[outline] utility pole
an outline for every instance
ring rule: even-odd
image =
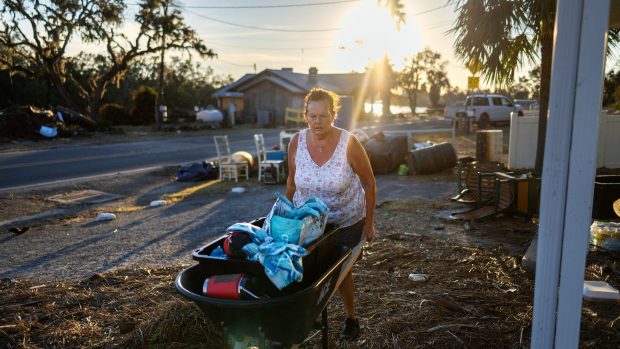
[[[159,131],[163,122],[164,105],[164,67],[165,69],[164,61],[165,55],[166,37],[166,33],[168,29],[168,10],[169,0],[160,0],[163,7],[164,15],[164,21],[161,26],[162,34],[162,46],[160,62],[159,80],[158,93],[156,101],[156,127]]]

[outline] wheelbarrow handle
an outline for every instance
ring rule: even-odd
[[[350,257],[344,262],[336,285],[335,289],[339,289],[338,288],[346,276],[352,269],[354,263],[360,255],[362,250],[362,246],[366,243],[366,238],[362,238],[362,240],[352,249]]]

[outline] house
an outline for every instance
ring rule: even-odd
[[[240,122],[283,125],[286,108],[303,108],[304,98],[309,90],[316,87],[328,89],[342,96],[349,96],[353,97],[359,94],[363,84],[365,74],[358,73],[338,74],[318,74],[318,68],[311,67],[307,74],[293,72],[293,68],[284,68],[280,70],[267,69],[257,74],[247,74],[232,84],[217,91],[214,95],[222,104],[223,109],[228,97],[236,100],[243,99],[242,110]]]
[[[243,93],[230,91],[240,84],[249,79],[253,78],[257,74],[246,74],[236,81],[228,85],[217,90],[213,95],[213,97],[217,98],[217,107],[218,109],[227,111],[229,113],[235,113],[235,122],[241,122],[242,117],[244,108],[243,97]]]

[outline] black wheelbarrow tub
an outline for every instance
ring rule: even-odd
[[[256,262],[250,261],[240,258],[225,258],[211,257],[210,254],[218,247],[223,247],[227,234],[225,234],[203,246],[195,250],[192,254],[193,259],[211,268],[219,269],[224,268],[229,269],[231,273],[246,272],[246,273],[259,274],[263,272],[263,266]],[[303,260],[304,265],[308,263],[307,259],[320,258],[315,254],[315,250],[319,250],[324,246],[329,246],[334,245],[336,233],[339,231],[339,226],[328,224],[323,235],[316,241],[306,248],[308,254]],[[265,218],[260,218],[249,223],[257,226],[262,227]]]
[[[352,253],[349,247],[337,245],[332,246],[321,249],[321,259],[317,258],[315,263],[304,264],[304,277],[301,283],[294,283],[282,290],[282,294],[276,297],[256,300],[231,300],[208,297],[201,295],[201,290],[204,279],[212,275],[231,273],[226,269],[215,269],[203,264],[198,264],[188,268],[179,273],[175,282],[177,290],[186,298],[195,302],[213,324],[220,325],[227,335],[240,340],[246,337],[261,338],[279,342],[285,345],[291,345],[303,342],[312,328],[321,311],[325,308],[335,289],[343,264]],[[234,272],[243,272],[233,267]]]

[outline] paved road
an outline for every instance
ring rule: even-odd
[[[105,145],[95,145],[16,152],[0,153],[0,191],[8,191],[20,187],[94,176],[166,165],[176,165],[214,158],[217,156],[212,135],[170,139]],[[380,130],[402,130],[414,128],[423,128],[446,127],[445,123],[440,122],[392,120],[386,123],[368,122],[360,127],[370,132]],[[229,138],[231,152],[246,151],[255,154],[255,147],[253,139],[254,130],[239,131]],[[267,148],[279,144],[279,129],[263,131]]]

